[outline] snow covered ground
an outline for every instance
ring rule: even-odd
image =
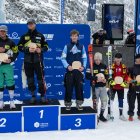
[[[136,114],[133,122],[126,121],[126,122],[119,120],[119,116],[117,97],[116,98],[114,104],[114,115],[115,119],[112,123],[112,121],[107,121],[109,122],[105,123],[100,122],[97,129],[95,130],[89,130],[67,131],[59,131],[41,132],[23,133],[15,133],[11,134],[11,133],[4,134],[0,134],[0,140],[17,140],[15,139],[22,140],[139,140],[140,138],[140,121],[138,120]],[[124,113],[126,117],[128,117],[127,114],[128,107],[126,98],[127,92],[126,90],[124,105]],[[87,106],[91,105],[91,100],[85,100],[85,101],[84,105]],[[61,102],[61,103],[63,107],[63,102]]]

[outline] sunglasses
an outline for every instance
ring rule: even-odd
[[[0,32],[7,32],[4,30],[0,30]]]

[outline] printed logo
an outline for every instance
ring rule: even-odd
[[[47,85],[47,89],[51,87],[51,83],[47,83],[46,87]]]
[[[79,40],[84,39],[84,35],[79,35]]]
[[[63,66],[54,66],[54,69],[63,69]]]
[[[61,60],[61,57],[56,57],[56,60]]]
[[[53,40],[54,36],[54,34],[43,34],[45,38],[45,40]]]
[[[62,75],[56,75],[56,78],[65,77]]]
[[[78,49],[76,45],[74,45],[72,49],[69,51],[72,52],[74,54],[76,54],[82,51]]]

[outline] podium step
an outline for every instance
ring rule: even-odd
[[[61,114],[82,114],[93,113],[97,113],[89,106],[87,106],[82,108],[84,109],[79,111],[76,107],[71,107],[71,110],[66,110],[66,107],[61,107]]]
[[[0,112],[11,111],[21,111],[22,104],[16,104],[16,108],[11,110],[10,107],[10,105],[6,104],[4,108],[2,109],[4,110],[0,110]]]
[[[10,107],[9,103],[8,105],[7,103],[4,108],[1,110],[0,111],[1,112],[3,112],[8,111],[6,112],[11,111],[21,111],[22,106],[37,106],[50,105],[60,105],[59,100],[49,99],[48,99],[46,103],[47,104],[41,104],[38,100],[36,104],[30,104],[30,100],[25,100],[24,99],[23,104],[16,104],[16,108],[11,110]]]
[[[89,129],[96,129],[97,123],[97,115],[93,109],[89,106],[87,106],[82,108],[84,109],[79,111],[76,107],[72,107],[70,111],[67,111],[65,107],[62,107],[61,110],[61,130],[74,130]]]
[[[47,99],[46,103],[45,104],[41,104],[40,100],[37,100],[36,104],[30,104],[30,100],[25,100],[23,101],[23,105],[21,106],[33,106],[40,105],[38,106],[43,105],[60,105],[59,100],[53,99]]]

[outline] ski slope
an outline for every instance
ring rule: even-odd
[[[86,130],[70,131],[72,130],[66,131],[50,131],[44,132],[20,133],[10,133],[0,134],[0,140],[17,140],[15,139],[22,140],[139,140],[140,138],[140,122],[137,118],[136,114],[135,114],[133,122],[126,121],[126,122],[119,120],[119,113],[118,108],[117,95],[114,102],[114,116],[115,118],[113,122],[111,121],[105,122],[107,123],[100,122],[97,129],[95,130]],[[125,92],[124,109],[124,114],[127,118],[128,117],[127,114],[128,107],[126,97],[127,93],[127,89]],[[91,105],[91,99],[87,100],[86,98],[84,105],[87,106]],[[62,107],[64,105],[62,101],[61,102]],[[105,114],[106,116],[106,111]]]

